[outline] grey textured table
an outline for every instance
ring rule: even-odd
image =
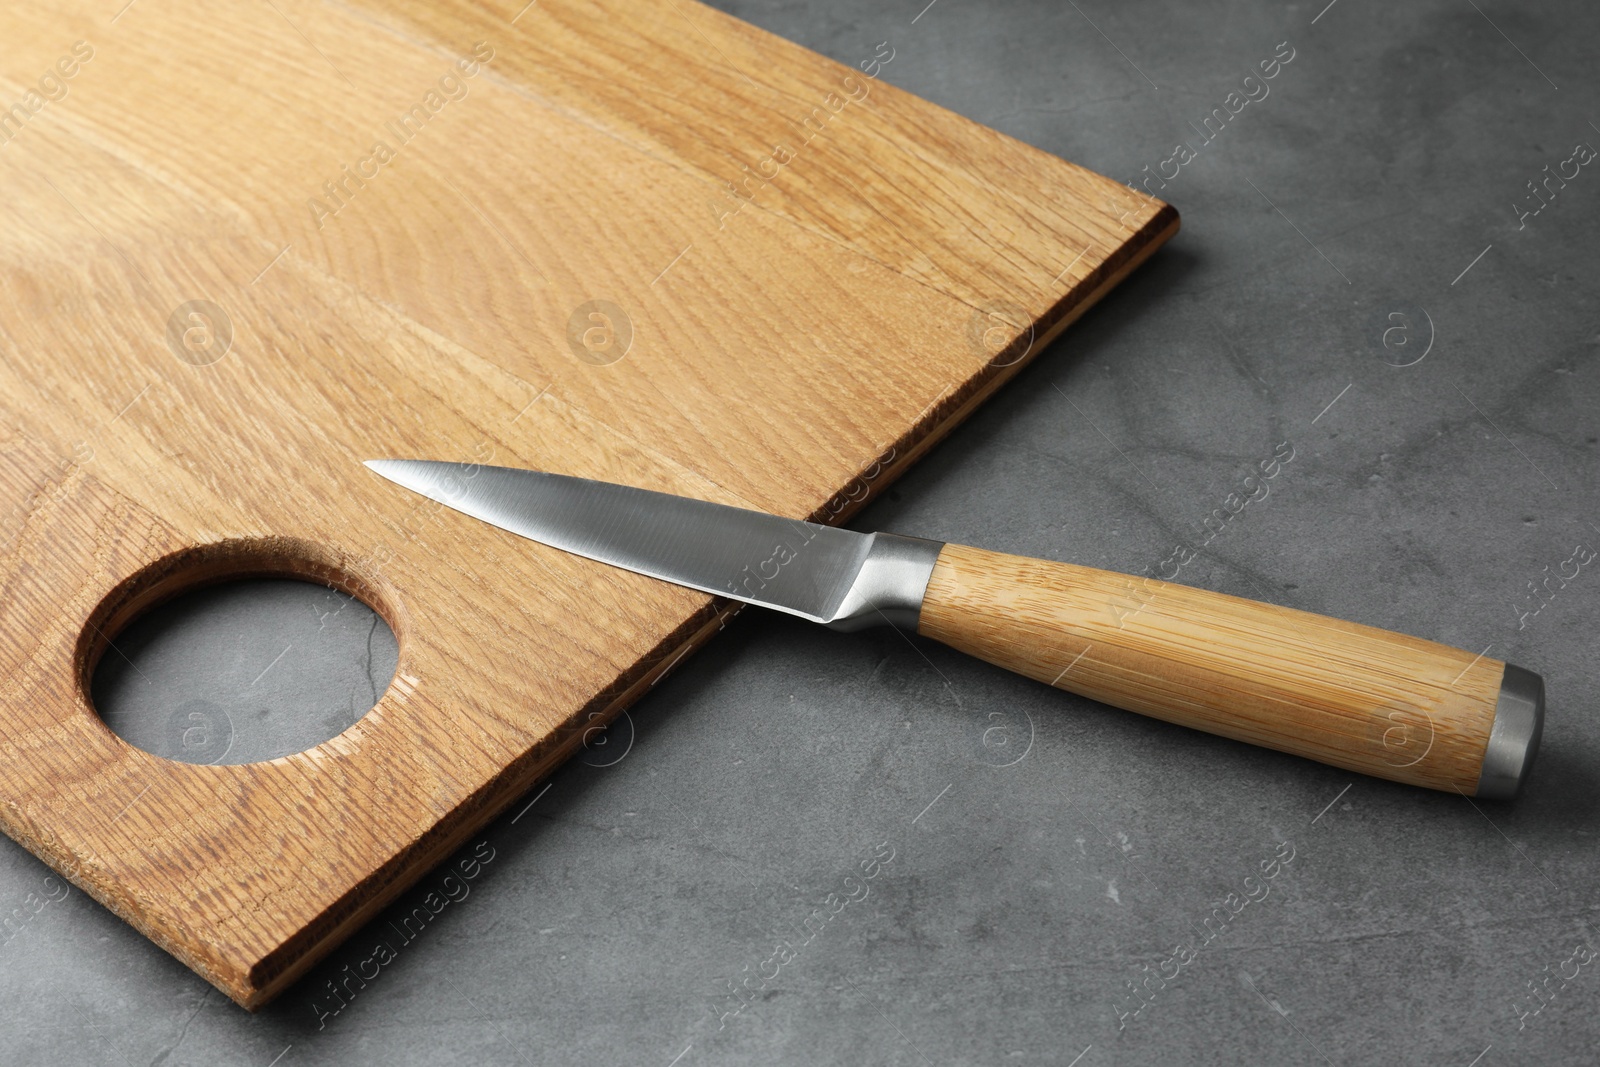
[[[1127,181],[1177,171],[1157,191],[1183,212],[1184,232],[861,517],[858,524],[1135,572],[1156,566],[1181,542],[1202,548],[1180,581],[1418,634],[1522,664],[1546,675],[1550,709],[1542,757],[1522,799],[1496,805],[1394,785],[1120,713],[885,630],[845,636],[751,611],[634,709],[630,719],[482,834],[464,881],[432,876],[259,1015],[248,1015],[9,841],[0,842],[0,1062],[134,1064],[961,1063],[1592,1064],[1600,1060],[1600,901],[1594,889],[1600,738],[1594,649],[1600,578],[1578,560],[1599,544],[1600,367],[1595,275],[1600,173],[1574,146],[1600,144],[1595,76],[1600,9],[1571,3],[1076,4],[915,0],[864,11],[842,0],[724,4],[753,22],[848,62],[884,39],[896,49],[886,79],[1052,152]],[[141,720],[139,685],[108,675],[102,697],[126,735],[199,758],[253,758],[361,713],[386,681],[394,647],[368,614],[317,591],[267,586],[202,598],[137,636],[149,708],[192,702],[179,719]],[[1203,524],[1253,466],[1285,443],[1293,450],[1265,495],[1224,523]],[[1294,58],[1208,141],[1202,121],[1285,43]],[[406,921],[435,888],[451,899],[425,923]],[[1244,910],[1212,908],[1257,878]],[[1527,184],[1555,173],[1548,202]]]

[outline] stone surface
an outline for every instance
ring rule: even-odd
[[[1583,545],[1600,547],[1600,324],[1594,315],[1600,171],[1587,166],[1520,228],[1515,204],[1580,141],[1600,145],[1593,81],[1600,12],[1584,4],[1189,4],[917,3],[865,11],[839,0],[724,5],[731,12],[849,63],[891,41],[886,79],[1078,163],[1132,181],[1188,143],[1195,155],[1161,193],[1183,212],[1185,231],[856,523],[1138,573],[1206,535],[1200,522],[1279,441],[1296,449],[1269,492],[1214,536],[1179,580],[1432,637],[1544,673],[1551,712],[1533,784],[1517,803],[1489,804],[1392,785],[1112,711],[886,630],[845,636],[752,611],[637,705],[628,719],[487,831],[451,883],[440,869],[279,1001],[251,1017],[13,844],[0,839],[0,1061],[21,1063],[518,1064],[969,1063],[1592,1064],[1600,1032],[1600,908],[1594,889],[1600,737],[1593,653],[1600,581],[1587,567],[1545,602],[1527,591]],[[364,663],[370,626],[332,627],[289,666],[306,678]],[[1287,40],[1295,58],[1208,144],[1196,127]],[[256,641],[306,603],[265,594],[237,641]],[[1266,862],[1265,896],[1225,922],[1206,918]],[[159,684],[208,684],[219,664],[198,651]],[[358,699],[383,677],[320,694],[324,705]],[[433,890],[460,898],[405,927]],[[752,998],[737,1015],[728,985],[747,979]]]

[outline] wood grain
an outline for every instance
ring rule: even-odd
[[[573,751],[585,729],[614,715],[719,626],[710,598],[531,544],[400,491],[360,466],[370,456],[407,456],[545,468],[837,523],[884,486],[1173,233],[1173,209],[688,0],[556,4],[275,0],[274,4],[138,3],[110,19],[101,2],[49,0],[0,11],[7,51],[0,100],[26,103],[0,140],[8,219],[0,256],[0,800],[4,830],[246,1007],[264,1003]],[[308,752],[253,766],[198,767],[161,760],[121,742],[93,714],[84,682],[128,618],[198,583],[280,573],[328,583],[372,603],[400,638],[396,681],[357,726]],[[178,309],[199,299],[222,309],[198,334]],[[81,56],[57,83],[40,80],[66,55]],[[596,300],[612,311],[598,324],[579,311]]]
[[[920,633],[1011,670],[1127,710],[1395,781],[1472,795],[1476,793],[1505,663],[1425,640],[1323,616],[1152,579],[948,544],[939,556],[922,608]]]

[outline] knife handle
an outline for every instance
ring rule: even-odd
[[[1537,673],[1422,639],[1318,615],[1152,579],[948,544],[939,553],[921,605],[918,632],[992,663],[1119,708],[1399,782],[1497,799],[1514,796],[1531,767],[1543,724],[1543,683]]]

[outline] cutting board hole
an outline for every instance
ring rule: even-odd
[[[237,764],[264,761],[303,751],[343,733],[372,708],[393,677],[398,652],[396,636],[383,617],[352,593],[297,578],[268,577],[208,584],[179,593],[136,615],[97,648],[89,687],[92,704],[107,726],[128,743],[159,757],[197,764]]]

